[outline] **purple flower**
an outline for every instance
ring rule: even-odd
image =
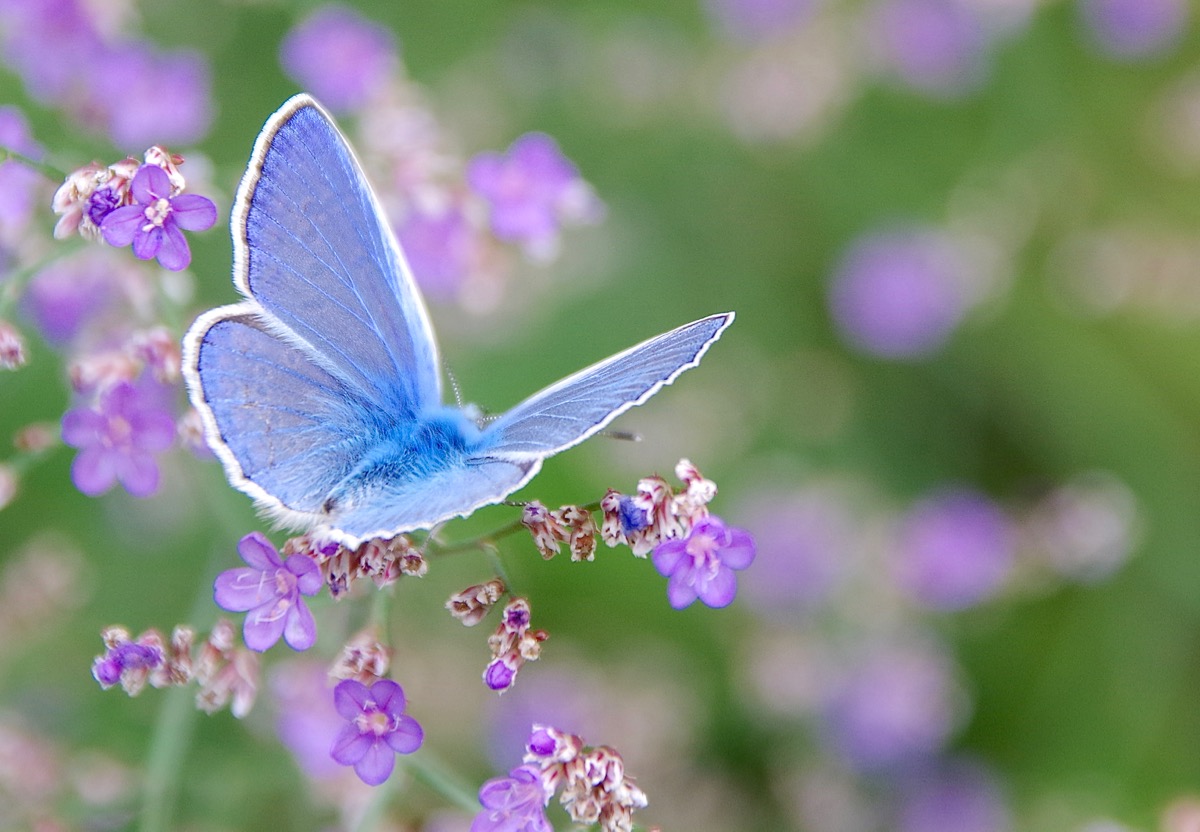
[[[98,247],[79,256],[49,264],[34,276],[20,300],[21,313],[34,324],[50,344],[61,345],[73,339],[87,323],[103,315],[114,303],[119,293],[114,284],[114,268],[106,255],[112,254]]]
[[[548,256],[554,252],[560,224],[598,221],[603,209],[589,187],[581,178],[575,165],[564,156],[553,139],[543,133],[529,133],[517,138],[505,154],[487,152],[478,154],[469,163],[467,175],[470,188],[488,203],[492,232],[501,240],[519,242],[536,256]]]
[[[1186,26],[1189,10],[1188,0],[1080,0],[1079,9],[1088,33],[1099,49],[1109,57],[1119,60],[1134,60],[1161,55],[1178,43]]]
[[[397,49],[394,37],[387,29],[368,20],[352,9],[338,5],[327,5],[316,10],[287,35],[280,47],[280,61],[286,73],[334,111],[360,108],[385,86],[398,67]]]
[[[876,6],[868,23],[879,54],[886,65],[911,87],[928,94],[943,96],[960,95],[976,87],[982,78],[990,38],[978,14],[969,4],[953,0],[881,0]]]
[[[7,161],[0,164],[0,242],[7,243],[24,229],[38,198],[37,190],[42,184],[41,174],[18,161]],[[42,155],[42,150],[30,135],[28,123],[21,111],[13,107],[0,107],[0,145],[35,159]]]
[[[967,489],[942,494],[920,502],[904,517],[899,531],[894,564],[897,581],[915,600],[928,607],[939,610],[960,610],[981,602],[995,594],[1003,584],[1013,566],[1015,555],[1014,533],[1008,518],[1001,509],[984,495]]]
[[[108,47],[103,59],[88,71],[86,79],[90,92],[86,99],[89,108],[78,115],[81,121],[92,122],[106,131],[116,146],[144,146],[152,144],[179,145],[193,144],[206,136],[212,119],[212,111],[210,71],[206,59],[199,53],[188,51],[160,52],[143,43],[129,42]]]
[[[745,40],[756,40],[772,35],[796,25],[810,14],[820,0],[706,0],[705,7],[713,22],[732,37]]]
[[[1011,817],[995,775],[981,763],[967,759],[958,759],[929,771],[921,770],[905,785],[899,808],[898,832],[1008,832],[1012,827]]]
[[[947,660],[929,648],[893,647],[860,660],[834,688],[823,714],[828,739],[850,765],[860,771],[872,771],[921,761],[936,753],[949,737],[956,723],[957,692]]]
[[[413,275],[426,295],[435,298],[452,298],[473,272],[479,270],[483,256],[480,238],[459,206],[450,205],[439,214],[412,211],[396,232]]]
[[[214,584],[214,601],[219,607],[232,612],[246,612],[243,635],[246,646],[261,653],[274,645],[282,637],[293,650],[306,650],[316,642],[316,625],[311,613],[300,596],[317,594],[323,585],[319,568],[313,560],[303,555],[293,555],[282,561],[277,551],[261,533],[253,532],[239,540],[238,551],[247,566],[221,572]]]
[[[881,358],[908,359],[922,357],[938,349],[958,326],[972,303],[962,253],[952,240],[934,230],[918,229],[873,233],[859,239],[845,255],[834,276],[829,299],[831,314],[843,337],[855,347]]]
[[[272,670],[270,676],[270,690],[276,704],[276,732],[283,745],[289,750],[304,773],[313,779],[324,780],[331,779],[346,771],[330,758],[330,749],[344,723],[335,708],[328,681],[328,668],[324,663],[305,659],[295,659],[278,664]]]
[[[78,489],[89,496],[99,496],[118,482],[134,497],[148,497],[157,490],[160,476],[154,455],[171,447],[175,436],[175,424],[170,412],[164,407],[158,386],[146,382],[136,385],[121,381],[102,395],[96,409],[81,407],[68,411],[62,419],[62,438],[65,443],[80,450],[72,465],[72,480]]]
[[[355,680],[342,680],[334,690],[334,703],[339,714],[349,722],[335,740],[331,752],[332,759],[343,765],[352,765],[360,780],[372,786],[381,784],[390,776],[394,767],[396,753],[407,754],[416,751],[423,742],[423,729],[413,718],[403,713],[406,702],[401,686],[387,678],[374,682],[370,688]]]
[[[93,663],[92,674],[102,687],[106,689],[120,682],[122,675],[127,671],[152,670],[162,664],[164,658],[162,650],[149,645],[127,641],[109,648],[103,656],[98,656]]]
[[[136,204],[115,209],[105,216],[101,228],[105,241],[113,246],[120,247],[132,244],[135,256],[144,260],[156,257],[163,267],[173,271],[183,270],[190,262],[191,256],[188,244],[181,230],[200,231],[210,228],[216,222],[216,208],[212,201],[202,196],[191,194],[170,195],[172,190],[168,174],[157,165],[143,165],[132,180],[130,189]]]
[[[698,598],[707,605],[714,608],[724,607],[732,602],[736,593],[736,577],[733,571],[747,568],[754,561],[755,545],[750,533],[740,528],[728,527],[717,517],[709,516],[696,524],[686,538],[668,540],[656,545],[652,555],[654,565],[661,575],[668,577],[668,599],[673,608],[682,610]]]
[[[0,5],[0,35],[5,63],[21,75],[30,93],[44,103],[52,100],[65,98],[84,75],[98,64],[103,47],[93,21],[84,3],[79,0],[28,0]]]
[[[543,786],[538,766],[532,765],[523,765],[511,770],[508,777],[492,779],[483,784],[479,792],[479,800],[484,809],[473,820],[469,832],[552,832],[553,828],[545,814],[545,809],[550,797]]]

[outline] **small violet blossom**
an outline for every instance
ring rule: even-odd
[[[316,626],[312,615],[300,595],[316,595],[323,585],[319,567],[312,559],[301,555],[292,555],[284,561],[269,541],[261,533],[253,532],[239,540],[238,551],[247,566],[221,572],[214,584],[214,601],[219,607],[232,612],[246,612],[243,635],[246,646],[261,653],[274,645],[282,635],[288,645],[298,651],[306,650],[316,642]]]
[[[120,382],[101,395],[97,408],[80,407],[67,412],[62,419],[62,438],[65,443],[80,450],[72,466],[72,481],[81,492],[89,496],[97,496],[107,491],[118,481],[134,497],[148,497],[158,489],[159,471],[154,455],[169,448],[175,442],[175,423],[154,385]]]
[[[135,256],[144,260],[154,258],[166,269],[176,271],[186,268],[191,259],[190,248],[181,230],[202,231],[212,227],[217,217],[215,204],[205,197],[193,194],[172,195],[173,189],[168,173],[158,166],[146,164],[138,170],[130,185],[135,204],[113,209],[105,215],[99,228],[107,244],[117,247],[132,245]]]
[[[709,607],[718,608],[729,605],[736,595],[736,577],[733,570],[742,570],[751,565],[755,556],[755,544],[749,532],[743,529],[726,526],[718,517],[710,516],[696,523],[686,538],[667,540],[657,545],[652,554],[654,564],[659,573],[668,578],[668,599],[674,609],[684,609],[698,598]]]
[[[318,9],[292,30],[285,38],[280,48],[280,62],[287,75],[313,94],[332,110],[343,111],[362,107],[385,87],[399,67],[395,38],[388,29],[365,18],[350,8],[338,5],[326,5]]]
[[[505,154],[489,152],[476,155],[468,165],[467,177],[470,188],[489,205],[491,230],[498,239],[521,243],[531,256],[546,259],[556,253],[559,225],[597,222],[603,215],[603,205],[580,175],[575,165],[563,155],[554,139],[544,133],[529,133],[517,138]]]
[[[334,690],[334,704],[339,714],[349,722],[335,740],[330,753],[335,762],[354,767],[355,772],[364,783],[374,786],[385,782],[393,771],[396,753],[407,754],[416,751],[423,742],[423,730],[416,720],[403,713],[406,702],[402,687],[392,680],[384,679],[376,681],[369,687],[355,680],[347,679],[339,683]]]
[[[510,770],[508,777],[495,778],[484,783],[479,792],[479,801],[484,808],[473,820],[469,832],[552,832],[553,828],[545,814],[545,808],[551,795],[545,792],[538,765],[526,764]]]

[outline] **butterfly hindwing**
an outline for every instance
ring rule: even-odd
[[[733,320],[733,312],[707,317],[658,336],[582,370],[533,395],[500,417],[487,428],[488,454],[497,458],[516,459],[543,458],[577,444],[602,429],[623,412],[643,402],[686,370],[697,365],[703,354]]]

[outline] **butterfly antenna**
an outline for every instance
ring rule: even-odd
[[[459,385],[454,374],[448,364],[443,362],[443,371],[449,382],[450,386],[453,391],[457,406],[461,409],[465,407],[464,402]]]
[[[637,433],[627,431],[615,430],[602,430],[597,434],[607,438],[634,442],[638,442],[642,441],[642,436]]]

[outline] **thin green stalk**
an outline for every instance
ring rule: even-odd
[[[60,182],[66,179],[67,174],[54,166],[33,159],[21,153],[4,146],[0,145],[0,162],[9,161],[15,161],[37,171],[53,181]]]
[[[420,782],[465,811],[475,813],[481,808],[473,789],[452,771],[431,751],[423,750],[410,757],[401,757],[400,762],[416,781]]]

